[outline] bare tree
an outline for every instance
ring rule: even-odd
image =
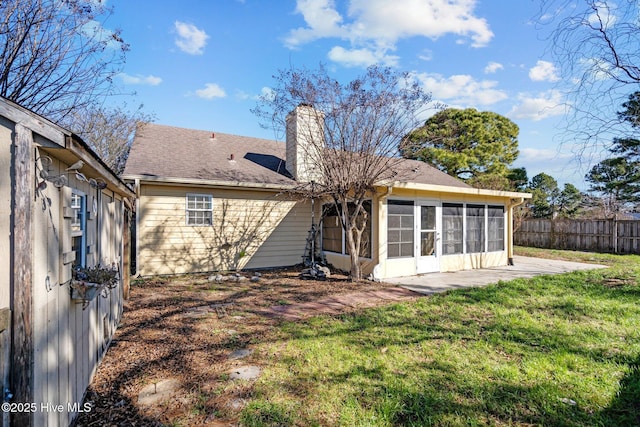
[[[408,73],[396,73],[388,68],[372,66],[361,76],[348,83],[343,84],[332,78],[324,67],[320,66],[317,70],[301,69],[281,70],[275,78],[275,86],[269,94],[262,96],[254,112],[262,119],[262,124],[282,132],[291,131],[287,127],[287,115],[301,106],[308,126],[297,126],[298,137],[305,140],[302,156],[308,168],[305,179],[298,179],[297,192],[307,197],[322,197],[332,200],[338,212],[350,256],[352,280],[361,280],[362,274],[359,259],[363,233],[369,218],[363,203],[374,196],[376,186],[394,180],[396,166],[400,161],[398,148],[401,140],[424,120],[423,112],[430,104],[431,98]]]
[[[85,112],[76,111],[65,120],[70,128],[79,135],[91,146],[99,157],[118,175],[123,172],[130,149],[136,130],[153,120],[153,116],[142,112],[142,105],[132,112],[128,111],[125,105],[118,107],[111,108],[105,107],[97,107]]]
[[[637,90],[640,83],[640,31],[640,3],[636,0],[542,0],[538,21],[543,31],[549,29],[550,51],[559,65],[562,79],[560,85],[567,88],[567,105],[571,112],[566,118],[566,140],[580,142],[581,150],[597,150],[615,137],[624,135],[630,129],[617,116],[616,109],[629,94]]]
[[[0,95],[62,124],[72,112],[85,110],[114,92],[113,77],[121,70],[128,47],[118,32],[105,29],[102,25],[111,13],[111,9],[106,7],[102,1],[76,0],[1,0],[0,8]]]

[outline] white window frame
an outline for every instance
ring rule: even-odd
[[[451,202],[447,201],[442,203],[441,213],[442,221],[441,229],[442,241],[442,256],[456,256],[466,254],[466,203],[462,202]],[[456,232],[454,227],[453,231],[444,228],[448,221],[446,221],[449,217],[455,218],[459,217],[462,228],[461,233],[461,240],[448,240],[447,237]],[[455,216],[447,215],[445,218],[445,210],[450,207],[453,208],[461,208],[461,214]],[[460,251],[447,252],[448,250],[453,244],[454,249],[456,244],[460,244]]]
[[[71,202],[70,206],[74,213],[71,225],[71,230],[72,245],[75,238],[80,238],[79,258],[76,258],[76,263],[81,267],[86,267],[87,243],[86,227],[87,215],[87,199],[86,194],[75,189],[72,189],[71,196]],[[79,205],[75,203],[78,201]]]
[[[487,236],[487,252],[500,252],[506,250],[505,237],[507,228],[506,224],[507,222],[505,217],[507,209],[504,205],[495,204],[493,205],[490,204],[486,206],[487,226],[486,230]],[[498,242],[501,240],[491,240],[490,232],[489,227],[491,223],[490,218],[501,219],[502,230],[502,234],[501,249],[490,249],[490,243],[494,242]],[[492,208],[496,209],[501,208],[502,210],[502,216],[489,217],[489,209]]]
[[[486,204],[474,203],[465,203],[464,208],[464,253],[473,254],[485,253],[487,250],[488,233],[487,224],[487,218],[488,212]],[[470,217],[481,219],[482,233],[480,242],[481,246],[480,251],[471,251],[469,243],[470,227],[469,221]],[[469,216],[469,208],[474,209],[482,208],[482,216]]]
[[[213,226],[213,195],[207,194],[187,193],[185,199],[185,223],[187,226],[198,227],[202,226],[206,227]],[[190,207],[190,197],[199,198],[203,198],[203,200],[193,200],[195,207]],[[197,202],[208,202],[209,207],[197,207]],[[190,223],[190,213],[194,213],[196,215],[193,219],[199,222],[195,223]],[[203,213],[208,215],[203,215],[200,219],[198,213]],[[207,216],[209,217],[209,223],[206,223]]]
[[[412,199],[398,198],[395,198],[387,200],[387,216],[386,221],[387,233],[386,237],[387,243],[387,259],[393,260],[398,259],[406,259],[415,258],[416,254],[416,220],[417,216],[416,211],[416,201]],[[412,207],[412,213],[413,223],[410,229],[402,227],[402,223],[397,227],[389,227],[389,217],[392,215],[409,216],[406,214],[389,214],[389,205],[395,202],[399,202],[398,205],[409,206],[410,203]],[[412,240],[411,244],[412,250],[412,255],[402,255],[402,245],[410,243],[402,240],[402,231],[407,232],[411,231]],[[388,235],[390,230],[400,232],[399,240],[390,243]],[[393,256],[389,255],[389,245],[399,245],[399,256]]]
[[[463,239],[462,252],[450,253],[444,253],[445,237],[443,227],[443,256],[450,256],[468,255],[495,252],[501,252],[506,250],[506,246],[505,239],[507,230],[506,225],[506,213],[507,209],[504,205],[494,204],[467,202],[444,202],[443,206],[448,203],[456,205],[462,205],[462,219]],[[483,210],[484,216],[484,240],[483,247],[481,252],[470,252],[467,243],[468,230],[467,217],[467,210],[468,206],[484,206]],[[501,208],[503,213],[502,217],[494,217],[502,219],[502,249],[490,250],[490,223],[489,210],[491,208]],[[492,240],[491,242],[497,242],[498,240]],[[443,224],[444,222],[444,213],[443,215]]]

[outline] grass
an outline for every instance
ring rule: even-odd
[[[251,401],[242,414],[242,424],[249,426],[315,425],[373,426],[410,425],[495,425],[611,426],[640,424],[640,257],[528,250],[519,253],[608,264],[610,269],[588,271],[503,282],[483,288],[452,291],[419,300],[337,317],[317,317],[306,322],[286,324],[279,332],[279,340],[259,346],[256,350],[264,361],[264,373],[255,385]]]

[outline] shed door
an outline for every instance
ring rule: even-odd
[[[419,211],[417,217],[417,238],[415,239],[417,243],[416,254],[416,269],[418,274],[432,272],[436,272],[440,271],[438,241],[439,243],[438,212],[438,207],[434,204],[421,204],[416,207]]]

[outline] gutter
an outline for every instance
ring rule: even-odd
[[[450,193],[470,195],[486,196],[517,198],[529,198],[532,196],[528,193],[525,193],[506,191],[482,189],[471,187],[462,187],[443,185],[405,182],[396,181],[390,184],[394,188],[412,190],[425,191],[443,193]]]
[[[139,187],[140,183],[147,183],[157,185],[198,186],[216,187],[223,188],[242,188],[262,190],[293,190],[296,186],[292,184],[257,183],[234,181],[210,180],[165,177],[144,175],[124,175],[122,179],[135,181],[137,187],[136,191],[139,192]]]

